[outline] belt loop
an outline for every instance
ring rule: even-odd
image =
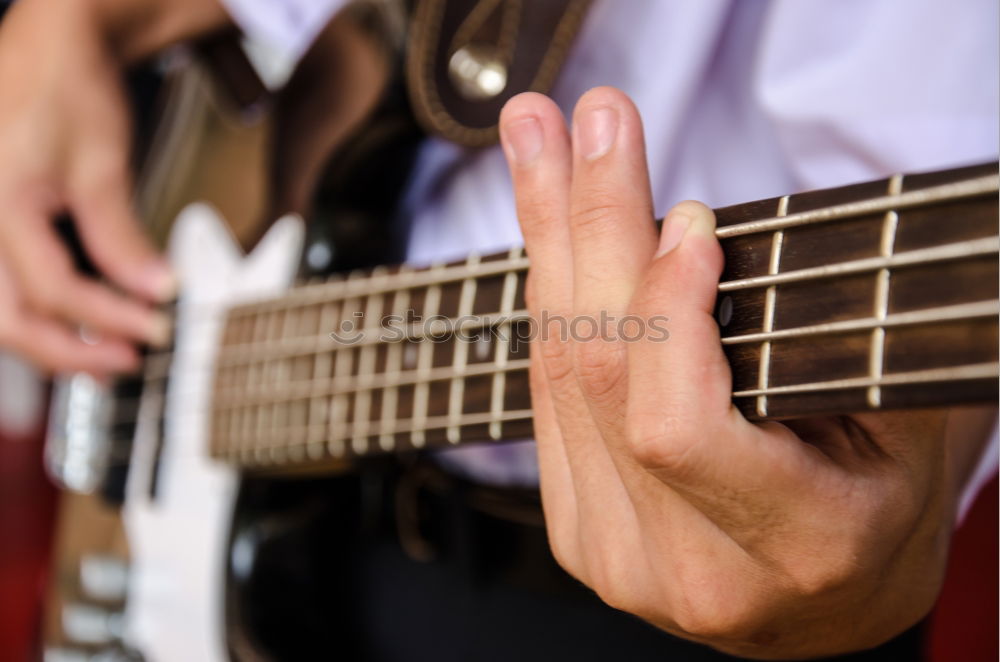
[[[399,542],[405,554],[415,562],[428,563],[439,558],[439,551],[424,535],[421,524],[421,497],[422,489],[432,478],[420,463],[403,469],[397,482],[394,497],[396,529]]]

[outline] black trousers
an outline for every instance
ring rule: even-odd
[[[553,660],[594,661],[603,660],[703,662],[738,659],[665,633],[628,614],[612,609],[558,567],[549,551],[544,528],[488,514],[470,503],[466,489],[454,486],[443,492],[419,495],[420,509],[418,520],[401,527],[398,508],[383,508],[384,519],[374,535],[360,538],[355,559],[355,633],[359,659],[377,662],[549,662]],[[918,626],[879,648],[835,659],[856,662],[875,660],[921,660],[922,629]],[[400,542],[401,532],[404,539],[417,534],[421,555],[434,557],[415,561]]]

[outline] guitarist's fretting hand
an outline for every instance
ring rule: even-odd
[[[545,510],[551,545],[560,563],[612,605],[641,616],[664,629],[738,654],[794,658],[859,649],[884,641],[917,621],[931,608],[940,583],[953,520],[955,484],[946,467],[945,414],[902,414],[812,419],[791,424],[749,424],[731,404],[731,380],[712,310],[723,259],[710,209],[696,202],[682,202],[667,215],[660,238],[656,237],[640,119],[630,101],[618,91],[602,87],[585,95],[574,110],[572,139],[557,106],[543,96],[528,93],[512,100],[502,112],[501,131],[515,186],[518,213],[531,263],[527,297],[533,315],[592,316],[669,316],[668,342],[562,342],[557,331],[532,347],[532,384]]]
[[[215,0],[93,0],[66,2],[55,0],[19,0],[0,24],[0,347],[13,349],[46,369],[103,373],[133,369],[138,361],[133,342],[163,343],[168,333],[168,322],[149,305],[171,298],[174,286],[168,266],[147,244],[132,211],[129,169],[130,127],[121,81],[123,64],[157,50],[169,42],[222,24],[227,16]],[[66,249],[53,230],[53,217],[69,212],[91,259],[111,286],[77,275]],[[87,329],[90,343],[81,339],[80,327]]]

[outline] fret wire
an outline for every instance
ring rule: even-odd
[[[765,389],[754,389],[734,392],[732,398],[756,398],[764,395],[769,396],[861,388],[865,388],[876,385],[882,387],[930,383],[944,381],[954,381],[1000,377],[1000,366],[995,363],[981,363],[941,368],[884,374],[878,380],[868,376],[781,386],[772,386]]]
[[[379,437],[379,446],[387,452],[395,446],[395,431],[393,427],[397,414],[398,404],[398,387],[396,383],[403,372],[402,360],[404,343],[400,342],[389,343],[386,352],[386,369],[385,378],[388,383],[383,389],[381,418],[381,431]],[[404,316],[410,304],[410,289],[401,289],[396,291],[394,296],[392,314],[398,316]]]
[[[286,339],[295,337],[302,317],[303,307],[294,305],[286,308],[282,316],[280,336],[275,339],[275,344],[282,344]],[[290,409],[293,403],[277,401],[272,404],[270,421],[272,437],[280,433],[286,432],[289,427]],[[274,361],[275,365],[275,384],[288,383],[292,379],[294,358],[285,357]],[[266,462],[281,462],[284,458],[284,448],[271,445],[266,445],[260,450]]]
[[[335,388],[330,399],[330,405],[327,440],[329,453],[335,457],[341,457],[344,452],[344,442],[340,435],[340,430],[347,427],[348,394]],[[350,378],[353,367],[353,348],[339,348],[334,354],[334,373],[332,382],[337,383]],[[338,324],[342,324],[348,315],[352,314],[356,308],[357,304],[356,300],[346,299],[341,304]]]
[[[367,427],[370,423],[370,410],[373,391],[369,388],[361,388],[355,392],[355,404],[352,429],[356,432],[352,435],[351,445],[356,454],[365,451],[368,443]],[[379,293],[366,296],[366,305],[363,311],[364,333],[367,337],[370,330],[375,336],[381,328],[382,311],[384,294]],[[359,349],[358,384],[362,387],[368,387],[373,381],[376,355],[376,344],[367,344]],[[372,277],[375,282],[385,279],[385,268],[376,268],[372,273]]]
[[[469,343],[455,339],[452,361],[452,365],[455,375],[451,380],[449,388],[448,405],[448,415],[450,419],[456,421],[456,425],[449,426],[446,431],[447,440],[454,445],[460,441],[460,428],[457,423],[462,417],[465,379],[465,370],[468,358]],[[456,319],[462,319],[471,316],[478,282],[477,278],[469,278],[462,281],[462,285]],[[479,264],[480,256],[475,253],[471,253],[465,265],[472,268]]]
[[[317,332],[314,345],[313,376],[311,384],[319,384],[331,378],[332,359],[331,352],[324,346],[329,339],[329,333],[333,331],[337,323],[338,307],[336,303],[328,301],[321,303]],[[311,433],[307,438],[307,452],[312,459],[320,459],[326,451],[324,441],[326,441],[327,417],[330,413],[326,398],[314,391],[310,399],[309,409],[310,431],[317,430],[316,434]]]
[[[265,458],[264,446],[274,418],[274,403],[260,403],[261,412],[259,416],[258,431],[252,453],[258,462],[263,462]],[[279,346],[278,340],[283,322],[287,315],[288,307],[266,313],[267,321],[265,336],[265,348],[269,346]],[[261,362],[262,384],[266,385],[281,383],[278,378],[278,366],[281,359],[267,356],[266,352],[262,352],[265,357]]]
[[[990,300],[889,314],[883,321],[873,317],[847,320],[778,330],[767,333],[753,333],[722,338],[722,345],[730,345],[834,334],[855,331],[869,330],[879,326],[890,327],[963,320],[994,316],[1000,312],[1000,300]]]
[[[893,268],[902,266],[921,265],[996,253],[1000,247],[1000,237],[991,236],[887,255],[825,265],[781,273],[722,282],[718,288],[720,292],[726,292],[756,288],[777,284],[794,283],[805,281]]]
[[[775,285],[770,285],[765,292],[764,311],[762,327],[762,332],[767,335],[773,331],[777,294]],[[760,357],[758,371],[758,383],[759,389],[766,391],[768,385],[771,360],[771,340],[764,340],[760,348]],[[772,243],[769,261],[768,274],[772,276],[777,275],[780,270],[780,261],[783,244],[784,230],[776,230],[772,237]],[[789,196],[784,196],[779,199],[776,215],[781,218],[787,215]],[[761,395],[757,400],[756,407],[758,415],[767,416],[767,395]]]
[[[255,404],[247,408],[246,415],[246,425],[247,433],[239,442],[241,456],[245,459],[252,458],[255,445],[260,432],[261,416],[260,406]],[[251,385],[256,386],[264,384],[264,365],[255,350],[250,350],[246,356],[249,361],[247,365],[247,381],[242,385],[241,392],[246,392]],[[258,314],[253,317],[253,329],[254,347],[261,347],[264,343],[267,320],[265,314]],[[219,357],[217,356],[215,365],[219,366]]]
[[[836,220],[885,212],[893,209],[897,210],[972,197],[997,192],[1000,179],[997,175],[987,175],[957,182],[945,184],[907,192],[892,196],[886,196],[847,203],[838,204],[818,209],[726,226],[716,228],[716,236],[721,239],[750,234],[754,234]]]
[[[884,370],[885,328],[880,325],[872,330],[869,355],[869,375],[876,380],[880,379]],[[877,271],[874,307],[874,317],[882,323],[888,315],[890,284],[890,269],[885,267]],[[885,213],[880,237],[879,254],[886,259],[892,256],[894,249],[895,237],[898,225],[898,213],[894,210],[890,210]],[[877,384],[869,387],[866,394],[869,406],[874,409],[881,408],[881,388]],[[889,178],[888,191],[889,196],[900,194],[902,190],[903,177],[900,173]]]
[[[506,390],[506,369],[509,363],[510,337],[512,333],[512,322],[507,322],[504,326],[503,332],[497,334],[494,363],[497,369],[492,378],[491,391],[489,435],[492,440],[499,440],[502,436],[502,422],[501,417],[504,407],[504,398]],[[503,281],[499,314],[501,318],[510,316],[514,307],[519,280],[517,272],[508,272],[505,276]],[[523,252],[523,248],[514,248],[509,255],[509,259],[513,260]]]
[[[422,379],[415,385],[413,403],[413,415],[415,420],[419,421],[428,417],[429,401],[429,382],[426,377],[432,372],[433,349],[435,344],[429,339],[423,338],[418,345],[417,372]],[[442,288],[439,283],[428,287],[425,294],[423,319],[429,319],[437,315],[439,311]],[[424,430],[419,427],[411,431],[411,444],[418,449],[424,445],[426,438]],[[444,270],[444,265],[436,265],[431,268],[431,272]]]
[[[248,352],[251,381],[245,386],[258,385],[267,388],[269,373],[266,358],[261,358],[259,349],[269,345],[270,331],[274,318],[275,313],[262,312],[257,315],[257,321],[255,325],[255,347],[259,350]],[[258,448],[264,435],[267,414],[266,409],[267,403],[256,402],[252,410],[253,424],[252,433],[243,443],[242,454],[245,459],[257,459]],[[256,335],[259,329],[260,337]]]

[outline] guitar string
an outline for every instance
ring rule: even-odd
[[[421,426],[415,426],[413,418],[395,421],[386,428],[380,420],[366,421],[365,449],[359,452],[349,442],[356,436],[356,429],[360,422],[352,421],[343,423],[341,433],[332,438],[324,434],[329,428],[326,422],[314,425],[288,425],[265,432],[255,431],[247,435],[231,436],[214,440],[210,453],[211,457],[264,464],[278,452],[284,455],[295,455],[298,450],[320,447],[322,456],[344,457],[370,454],[378,446],[377,439],[384,434],[393,435],[393,450],[419,450],[417,446],[395,443],[395,435],[411,435],[415,432],[440,432],[452,427],[464,428],[485,425],[498,418],[489,412],[465,413],[457,420],[445,415],[428,417]],[[880,379],[861,378],[854,380],[835,380],[815,383],[833,390],[861,390],[873,385],[883,387],[924,385],[952,381],[994,378],[1000,375],[996,364],[971,364],[957,369],[934,369],[889,375]],[[505,423],[530,420],[533,415],[531,410],[506,411],[500,418]],[[799,392],[789,387],[772,387],[767,391],[771,396],[795,394]],[[441,439],[434,447],[446,448],[455,444]],[[755,390],[742,393],[741,397],[753,398],[761,394]],[[312,431],[320,431],[320,436],[310,438]],[[476,437],[476,441],[490,441],[485,437]],[[332,452],[331,447],[338,448],[341,452]],[[235,448],[232,443],[234,439],[238,441]]]
[[[501,372],[509,374],[527,370],[528,359],[510,361],[501,371],[491,362],[472,364],[466,369],[472,371],[461,375],[447,366],[441,366],[429,377],[411,379],[411,376],[426,374],[414,369],[399,373],[389,380],[382,373],[374,376],[384,378],[362,388],[340,388],[341,383],[353,383],[356,376],[340,378],[315,379],[281,383],[276,390],[265,385],[239,392],[235,389],[226,395],[231,400],[240,396],[259,399],[266,402],[249,401],[236,407],[226,406],[224,411],[246,407],[258,407],[298,401],[306,402],[318,399],[325,399],[337,395],[351,395],[366,391],[374,391],[394,386],[406,386],[427,383],[443,382],[458,377],[485,377]],[[138,416],[117,416],[117,411],[137,412],[144,396],[116,399],[116,416],[112,421],[112,425],[131,425],[137,422]],[[974,310],[974,314],[931,317],[912,317],[923,323],[931,323],[935,321],[963,321],[982,318],[985,314],[994,315],[1000,310],[1000,301],[992,301],[990,312]],[[273,392],[279,389],[309,389],[304,393],[290,393],[280,394]],[[832,324],[822,326],[831,329],[830,333],[838,333],[842,330]],[[751,397],[741,392],[735,392],[733,397]],[[183,399],[185,394],[177,393],[170,395]],[[816,382],[794,385],[800,388]],[[893,373],[888,373],[885,378],[890,378]],[[219,411],[213,403],[212,410]],[[152,381],[164,381],[165,377]],[[213,396],[217,393],[212,385]]]
[[[793,327],[766,332],[749,333],[722,337],[721,341],[724,346],[794,338],[841,334],[857,331],[953,321],[958,322],[990,317],[1000,314],[1000,300],[983,300],[983,301],[894,313],[883,318],[869,317],[857,318],[822,324]],[[255,356],[245,362],[221,365],[228,370],[262,368],[267,361],[286,362],[298,359],[313,359],[322,353],[350,352],[359,349],[360,345],[341,345],[300,354],[288,355],[281,354]],[[147,361],[143,374],[143,383],[152,384],[168,380],[172,353],[167,352],[151,356]],[[205,374],[217,374],[219,367],[218,362],[200,367]],[[454,335],[449,335],[445,340],[450,343],[455,342]],[[490,365],[489,360],[471,365]],[[389,346],[392,342],[382,341],[379,346]],[[330,379],[322,379],[322,383],[329,383]],[[306,380],[295,380],[300,384]]]
[[[773,230],[773,225],[778,222],[784,228],[868,214],[884,210],[954,200],[996,191],[998,178],[992,175],[944,185],[852,203],[848,203],[772,219],[766,219],[718,228],[717,235],[723,238]],[[493,267],[483,274],[468,272],[467,264],[450,267],[437,265],[427,270],[411,271],[405,268],[395,274],[356,272],[347,278],[316,284],[308,284],[292,290],[292,296],[281,300],[277,310],[290,311],[303,292],[312,289],[311,295],[337,287],[343,290],[340,301],[316,301],[337,306],[347,299],[369,297],[381,291],[388,292],[421,287],[413,282],[413,277],[422,275],[432,283],[481,277],[526,269],[526,258],[510,258],[484,263]],[[962,250],[972,250],[978,255],[997,250],[996,236],[984,239],[945,245],[922,251],[910,251],[908,264],[922,264],[935,260],[968,257]],[[896,265],[887,265],[877,259],[836,264],[809,270],[800,270],[799,278],[812,278],[862,270],[876,270]],[[759,278],[720,283],[720,292],[749,287],[762,287],[768,284]],[[235,310],[250,308],[249,314],[261,313],[254,306],[277,305],[273,301],[237,306]],[[174,357],[172,351],[152,354],[151,359],[169,362]],[[788,272],[780,275],[784,282],[795,282],[796,272]],[[410,279],[404,286],[384,287],[394,280]],[[184,316],[190,320],[192,311],[199,312],[198,308],[187,305]],[[220,321],[224,312],[205,306]],[[350,290],[354,282],[361,285],[361,292]],[[260,358],[254,357],[247,365],[259,364]],[[909,253],[899,253],[892,257],[898,260]],[[371,286],[376,282],[383,290],[373,290]],[[277,340],[255,344],[283,343]],[[315,356],[314,350],[303,355]],[[206,370],[214,371],[217,367],[211,366]],[[156,379],[167,379],[165,375]]]
[[[980,239],[952,243],[928,249],[897,253],[889,257],[870,258],[787,272],[780,274],[721,282],[718,289],[721,295],[730,291],[770,286],[776,283],[786,284],[850,274],[867,273],[902,266],[921,266],[934,263],[997,254],[1000,250],[1000,237],[994,236]],[[222,366],[248,365],[270,359],[288,359],[315,355],[325,335],[304,335],[223,345],[217,358]],[[501,324],[516,323],[530,318],[527,310],[521,309],[505,315],[498,312],[478,315],[476,319],[451,318],[446,324],[463,333],[491,328]],[[410,325],[403,329],[395,326],[392,330],[403,333],[405,340],[412,341],[438,335],[434,325]],[[343,348],[384,343],[377,336],[387,328],[379,326],[358,329],[362,336],[359,341]],[[173,351],[151,352],[147,357],[148,361],[170,362],[173,357]],[[748,338],[726,337],[722,341],[727,344],[752,341]],[[329,305],[336,306],[344,301],[331,301]],[[339,347],[334,346],[325,351],[337,351]],[[463,321],[456,326],[458,319]]]

